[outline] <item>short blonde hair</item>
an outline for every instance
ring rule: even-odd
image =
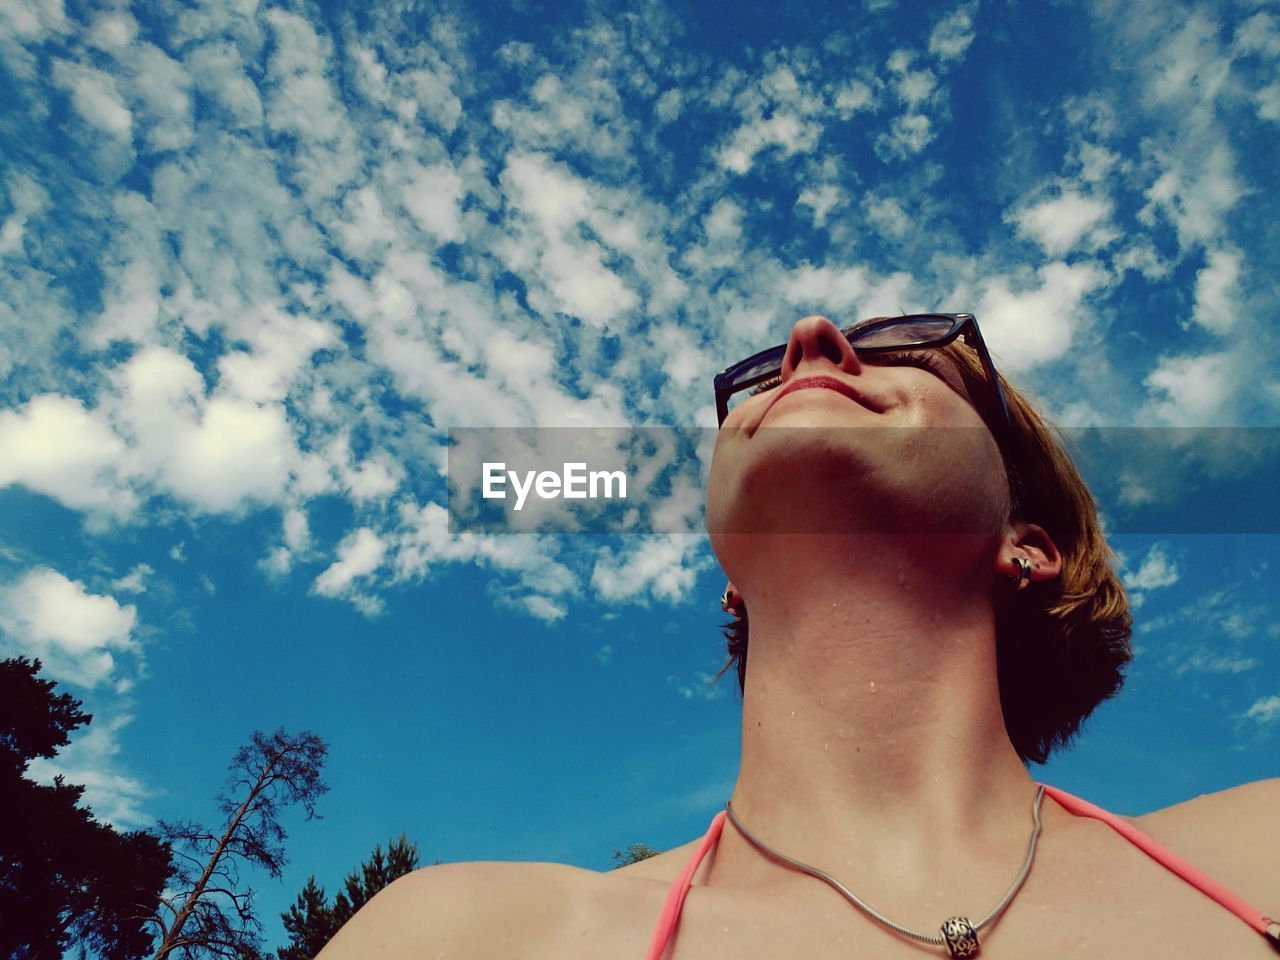
[[[1131,660],[1132,617],[1126,592],[1115,568],[1116,556],[1102,532],[1096,503],[1067,450],[1068,443],[1058,427],[1040,414],[1026,397],[998,373],[1020,443],[1001,445],[1014,518],[1042,526],[1062,553],[1063,569],[1060,578],[1034,582],[1023,591],[1005,590],[995,594],[998,681],[1004,721],[1011,742],[1022,760],[1044,764],[1056,748],[1068,746],[1095,707],[1121,690],[1124,668]],[[740,607],[724,628],[729,659],[714,678],[718,680],[736,664],[740,691],[745,692],[748,644],[748,611]],[[941,349],[958,367],[973,398],[986,398],[993,395],[977,353],[957,341]],[[978,402],[979,412],[998,439],[993,403]]]

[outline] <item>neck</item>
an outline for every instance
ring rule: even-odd
[[[750,648],[744,701],[741,769],[733,797],[734,810],[756,837],[794,858],[852,878],[927,877],[989,856],[993,865],[1008,864],[1011,878],[1029,837],[1036,785],[1010,743],[1002,718],[997,681],[993,614],[988,582],[951,583],[941,571],[987,568],[955,555],[960,543],[914,549],[899,536],[893,544],[865,543],[839,554],[862,560],[858,571],[826,562],[819,570],[774,554],[769,583],[746,594],[750,617]],[[729,825],[733,838],[722,856],[763,880],[769,864],[738,846],[746,843]]]

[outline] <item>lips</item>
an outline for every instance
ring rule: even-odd
[[[847,383],[834,377],[821,375],[794,380],[778,391],[773,402],[775,403],[784,396],[797,390],[815,388],[831,389],[845,396],[861,405],[876,412],[881,412],[871,402]]]

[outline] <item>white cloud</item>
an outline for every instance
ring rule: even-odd
[[[264,111],[258,88],[248,75],[240,52],[234,44],[215,41],[200,44],[185,55],[184,64],[196,87],[206,94],[212,102],[226,112],[235,121],[233,126],[242,128],[259,126],[263,121]]]
[[[59,32],[68,29],[63,0],[3,0],[0,4],[0,20],[5,26],[5,33],[11,32],[15,36],[27,42],[39,41],[50,33]]]
[[[111,581],[110,585],[112,590],[119,593],[143,593],[146,589],[146,581],[154,572],[153,568],[147,563],[138,563],[124,576]]]
[[[1260,664],[1256,658],[1232,653],[1199,648],[1175,667],[1175,674],[1181,676],[1187,673],[1238,674],[1254,669]]]
[[[121,606],[110,596],[90,593],[82,582],[71,580],[52,568],[38,567],[28,571],[16,582],[0,589],[0,629],[23,654],[43,660],[48,673],[55,678],[89,688],[111,677],[116,668],[115,652],[133,651],[137,647],[132,635],[138,617],[134,605]]]
[[[861,111],[874,109],[876,105],[876,98],[875,91],[869,83],[857,79],[848,81],[836,90],[833,98],[832,105],[841,119],[847,121],[855,114]]]
[[[246,500],[273,502],[282,494],[288,477],[292,440],[283,409],[274,405],[258,405],[228,398],[214,398],[207,405],[200,421],[183,429],[172,452],[172,459],[159,479],[176,495],[205,510],[220,512],[236,509]]]
[[[284,401],[300,377],[305,375],[308,362],[317,351],[333,346],[339,338],[331,325],[303,316],[285,314],[267,305],[248,312],[245,337],[250,349],[226,351],[217,361],[220,394],[258,404],[268,404]]]
[[[913,221],[896,198],[869,195],[864,199],[863,206],[868,222],[880,232],[888,236],[898,238],[905,237],[911,229]]]
[[[51,759],[35,758],[29,766],[29,775],[39,782],[51,783],[56,775],[64,776],[67,782],[85,786],[84,801],[92,810],[96,818],[104,820],[121,829],[135,829],[149,825],[152,818],[145,813],[142,804],[155,794],[139,780],[119,770],[119,732],[135,719],[125,706],[116,705],[105,711],[94,709],[92,723]]]
[[[129,474],[206,512],[232,512],[248,501],[275,502],[283,494],[297,453],[282,404],[260,403],[227,395],[206,396],[202,377],[188,358],[163,347],[142,349],[114,373],[115,395],[108,400],[108,411],[120,435],[129,441],[128,452],[121,457]],[[271,395],[272,374],[254,378],[247,364],[237,367],[233,357],[228,364],[228,383],[256,383],[251,392]]]
[[[1009,277],[997,275],[984,281],[975,312],[982,324],[985,339],[1002,368],[1016,371],[1061,358],[1075,339],[1077,327],[1088,321],[1088,313],[1082,309],[1085,299],[1108,284],[1109,275],[1096,264],[1086,261],[1073,263],[1054,262],[1035,270],[1034,281],[1020,278],[1019,289],[1015,289]]]
[[[402,199],[406,208],[421,227],[442,243],[455,242],[463,239],[460,207],[465,195],[462,179],[452,167],[445,165],[438,165],[433,167],[421,167],[412,174],[402,193]]]
[[[1120,156],[1112,150],[1097,144],[1079,140],[1075,145],[1075,155],[1079,165],[1079,178],[1086,183],[1095,183],[1105,180],[1121,162]]]
[[[542,596],[535,595],[519,598],[516,605],[528,614],[545,623],[553,623],[563,619],[567,613],[567,607]]]
[[[117,11],[102,13],[95,18],[88,31],[88,39],[91,44],[107,51],[118,51],[128,46],[136,38],[138,31],[137,21],[130,14]]]
[[[727,684],[732,683],[735,675],[731,672],[717,682],[715,675],[699,671],[695,681],[686,681],[674,676],[667,676],[667,683],[674,687],[679,695],[686,700],[700,699],[705,700],[718,700],[724,697],[728,688]]]
[[[776,148],[783,159],[811,152],[817,147],[823,131],[821,119],[827,108],[822,93],[812,88],[789,64],[772,66],[768,72],[758,78],[744,78],[741,74],[730,73],[722,82],[717,95],[732,96],[737,115],[735,128],[713,149],[714,159],[721,169],[737,174],[745,174],[753,167],[759,154]]]
[[[120,463],[126,448],[97,411],[87,411],[79,401],[68,397],[46,394],[34,398],[15,411],[0,411],[0,486],[20,484],[32,490],[52,497],[69,508],[123,513],[135,506],[134,495],[120,484]]]
[[[1056,197],[1026,206],[1008,217],[1016,224],[1019,231],[1040,244],[1050,257],[1060,258],[1078,247],[1092,253],[1117,238],[1118,232],[1109,222],[1112,212],[1112,203],[1104,197],[1088,196],[1067,188]]]
[[[534,79],[524,92],[524,102],[501,100],[494,103],[491,110],[492,124],[497,129],[509,133],[520,149],[562,153],[578,153],[615,164],[631,164],[634,150],[633,139],[636,123],[625,111],[621,95],[610,69],[609,54],[623,42],[613,30],[603,27],[592,32],[591,39],[597,44],[590,56],[578,56],[554,69],[523,63],[525,75]]]
[[[659,97],[654,106],[654,113],[662,123],[670,123],[679,117],[683,108],[684,94],[678,87],[667,90]]]
[[[821,130],[819,125],[792,114],[775,114],[767,119],[754,120],[740,126],[718,153],[718,161],[721,166],[734,173],[745,174],[754,164],[757,154],[771,147],[779,147],[784,157],[789,157],[799,152],[809,152],[816,147]]]
[[[1244,717],[1264,725],[1280,720],[1280,696],[1273,695],[1263,697],[1255,701],[1245,712]]]
[[[21,252],[28,220],[43,212],[49,206],[48,192],[30,176],[19,171],[10,171],[5,178],[12,211],[0,227],[0,257]]]
[[[948,61],[962,57],[974,39],[973,18],[977,7],[977,3],[967,3],[960,6],[937,23],[931,32],[928,43],[929,52],[943,61]]]
[[[802,205],[811,208],[813,212],[813,220],[816,227],[823,227],[831,211],[842,202],[843,194],[840,188],[833,184],[822,184],[814,187],[807,187],[800,192],[796,202],[798,206]]]
[[[283,532],[285,546],[292,551],[297,552],[306,550],[310,544],[310,534],[307,514],[301,509],[294,508],[286,511],[283,518]]]
[[[1257,91],[1254,97],[1259,117],[1263,119],[1275,122],[1280,122],[1280,80]]]
[[[441,61],[432,68],[412,71],[407,75],[413,94],[414,106],[421,108],[426,117],[447,133],[451,133],[456,129],[462,114],[462,103],[453,90],[456,79],[451,69]]]
[[[515,208],[530,218],[530,236],[516,245],[508,245],[504,251],[512,265],[544,286],[549,297],[539,296],[536,290],[531,298],[545,306],[545,313],[561,312],[580,318],[598,329],[609,324],[640,303],[637,296],[605,261],[612,252],[600,243],[580,237],[579,223],[597,218],[590,186],[566,167],[540,155],[526,154],[509,157],[500,179]]]
[[[910,158],[921,152],[934,139],[935,135],[930,118],[924,114],[910,113],[893,118],[889,130],[878,135],[875,140],[875,150],[881,160],[887,162],[892,159],[902,160]]]
[[[1195,286],[1195,302],[1193,317],[1196,323],[1213,332],[1223,334],[1232,329],[1240,318],[1238,304],[1234,295],[1243,257],[1238,250],[1218,249],[1209,253],[1206,264],[1197,274]]]
[[[344,538],[338,549],[338,559],[316,578],[314,585],[315,592],[323,596],[337,597],[347,594],[356,580],[371,575],[383,564],[387,549],[387,543],[369,527],[361,527]]]
[[[1148,203],[1139,213],[1139,220],[1148,225],[1154,224],[1160,214],[1174,225],[1184,254],[1197,245],[1217,240],[1221,232],[1226,215],[1246,193],[1246,187],[1236,170],[1233,152],[1226,142],[1216,142],[1211,145],[1179,146],[1177,152],[1162,151],[1157,154],[1157,162],[1164,170],[1146,192]]]
[[[372,258],[375,253],[380,255],[397,237],[396,227],[392,219],[385,211],[378,193],[373,187],[367,186],[349,192],[343,203],[345,218],[334,223],[334,229],[348,254],[354,258]]]
[[[1227,351],[1207,354],[1161,357],[1155,369],[1142,381],[1150,396],[1147,407],[1153,417],[1163,423],[1175,426],[1212,426],[1224,409],[1235,384],[1232,372],[1234,360]]]
[[[515,577],[516,586],[501,586],[501,594],[508,597],[541,596],[548,603],[535,608],[551,613],[579,590],[578,576],[557,559],[558,538],[534,535],[496,536],[450,532],[447,510],[432,502],[421,507],[405,502],[400,508],[400,524],[395,533],[393,566],[397,581],[427,577],[433,569],[447,564],[470,563],[500,571]]]
[[[1164,545],[1156,544],[1151,547],[1136,571],[1124,577],[1125,586],[1132,590],[1143,590],[1160,588],[1170,586],[1178,582],[1180,575],[1177,565],[1168,555]]]
[[[647,536],[634,547],[615,552],[607,549],[600,551],[591,576],[591,585],[597,592],[599,600],[606,603],[628,600],[644,602],[649,597],[671,603],[683,601],[695,585],[698,572],[710,566],[712,562],[701,549],[704,542],[702,537],[680,534]]]
[[[930,69],[912,70],[911,66],[914,56],[909,50],[900,49],[893,52],[888,59],[887,66],[893,76],[890,85],[900,101],[911,113],[931,99],[937,88],[937,77]]]
[[[113,77],[98,69],[82,64],[64,60],[54,60],[52,75],[55,83],[70,93],[74,107],[83,120],[97,129],[113,137],[128,139],[131,135],[133,124],[132,113],[125,104]]]
[[[297,15],[274,7],[266,12],[266,18],[273,28],[276,42],[270,62],[270,75],[275,84],[271,88],[268,122],[273,129],[294,134],[308,141],[323,143],[335,141],[344,133],[345,117],[326,74],[331,51],[329,42],[318,34],[310,22]]]
[[[151,149],[159,151],[179,150],[193,142],[191,82],[180,63],[151,43],[132,44],[124,56],[133,74],[131,85],[134,97],[138,103],[137,116],[143,126],[145,138]]]

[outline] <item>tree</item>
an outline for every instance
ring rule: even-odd
[[[415,870],[420,864],[419,848],[402,834],[399,839],[388,843],[385,855],[380,844],[376,846],[371,856],[345,878],[343,886],[331,905],[323,889],[312,875],[289,911],[281,915],[291,943],[278,949],[279,960],[312,960],[344,924],[366,903],[382,889],[396,879]]]
[[[186,958],[217,957],[241,960],[259,955],[261,924],[253,909],[253,890],[243,884],[240,874],[243,867],[261,869],[278,879],[287,860],[284,846],[287,836],[279,817],[290,805],[301,804],[308,820],[316,818],[315,803],[328,789],[320,775],[329,748],[322,739],[307,731],[291,736],[283,728],[268,736],[259,731],[237,752],[230,765],[227,786],[218,801],[223,820],[214,833],[190,821],[162,822],[160,828],[177,856],[175,879],[153,919],[162,936],[155,960],[175,955]]]
[[[132,960],[148,955],[153,941],[146,920],[155,909],[171,867],[170,852],[158,837],[142,831],[121,833],[94,818],[90,809],[81,804],[84,788],[57,777],[52,785],[35,783],[24,775],[35,757],[53,758],[73,732],[93,719],[70,694],[54,694],[55,683],[38,677],[42,662],[21,657],[0,661],[0,811],[0,945],[0,955],[18,960],[55,960],[75,945],[106,960]]]
[[[614,850],[612,856],[614,863],[613,870],[650,858],[663,852],[642,842],[632,843],[625,851]]]

